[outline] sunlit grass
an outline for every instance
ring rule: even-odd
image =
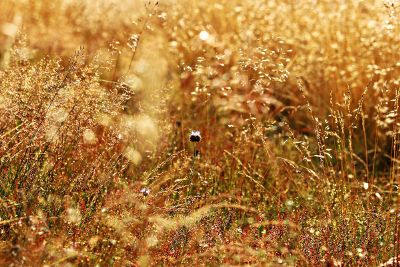
[[[155,1],[120,1],[14,0],[0,3],[0,266],[144,266],[202,265],[309,266],[378,266],[386,262],[396,264],[399,251],[399,160],[400,34],[399,1],[263,1],[259,0]]]

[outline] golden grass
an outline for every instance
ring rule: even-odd
[[[141,1],[13,0],[0,3],[0,266],[124,266],[219,265],[376,266],[390,261],[395,264],[399,253],[399,161],[400,35],[400,3],[396,1],[308,1],[215,0],[199,1]],[[191,143],[188,136],[193,129],[201,132],[201,143]]]

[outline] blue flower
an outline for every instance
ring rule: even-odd
[[[145,196],[149,195],[150,191],[151,190],[147,188],[143,188],[139,191]]]

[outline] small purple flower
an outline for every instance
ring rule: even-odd
[[[201,136],[200,131],[191,131],[191,133],[189,137],[190,142],[200,142],[201,140]]]
[[[139,191],[145,196],[149,195],[150,191],[150,189],[148,188],[143,188]]]

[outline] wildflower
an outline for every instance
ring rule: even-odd
[[[366,182],[363,183],[363,188],[366,190],[368,190],[369,186],[370,185]]]
[[[150,191],[150,189],[148,188],[143,188],[139,191],[145,196],[149,195]]]
[[[200,131],[192,131],[189,138],[190,142],[200,142],[201,138]]]
[[[395,182],[393,184],[393,191],[398,191],[399,189],[399,184]]]

